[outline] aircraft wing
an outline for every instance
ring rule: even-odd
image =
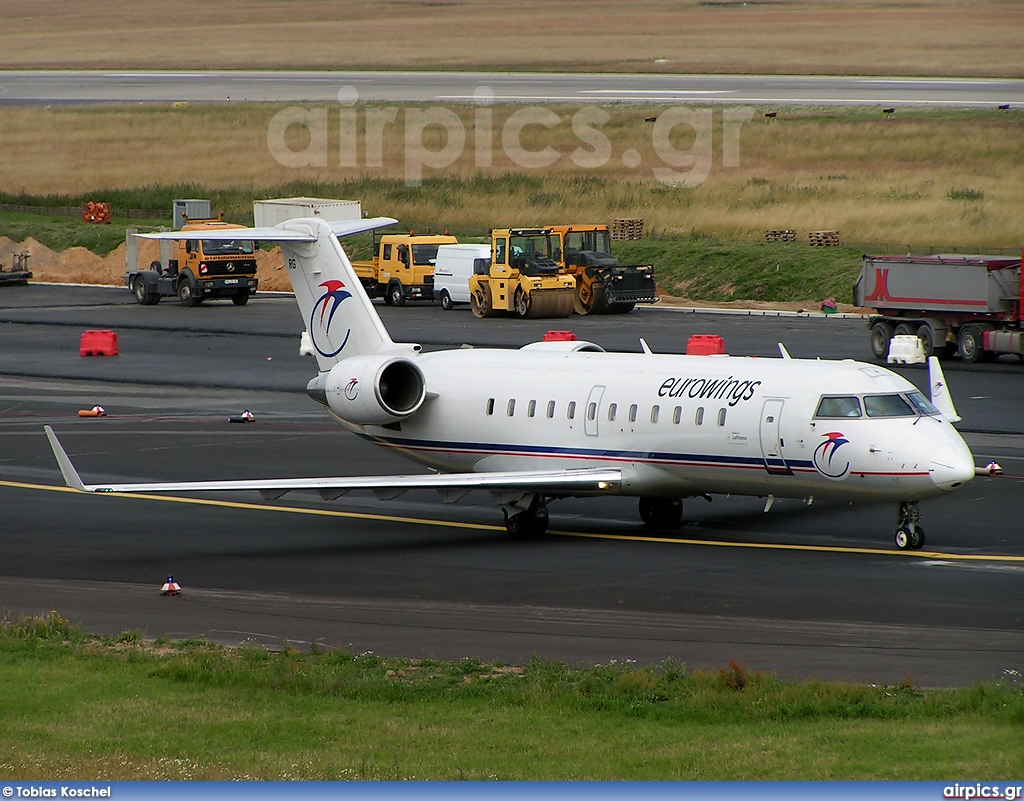
[[[622,481],[622,471],[617,468],[589,468],[577,469],[381,476],[304,478],[148,483],[104,484],[85,485],[50,426],[43,426],[67,486],[83,492],[138,493],[162,492],[259,491],[265,498],[275,499],[292,490],[315,490],[326,499],[334,499],[353,489],[370,489],[383,499],[391,498],[411,489],[432,489],[452,495],[453,500],[472,490],[508,490],[541,491],[546,493],[601,492],[615,491]]]
[[[279,242],[314,242],[317,238],[311,232],[279,227],[254,227],[250,228],[215,228],[191,231],[170,231],[138,234],[138,238],[161,240],[203,239],[208,241],[231,240],[245,240]],[[342,222],[328,223],[336,237],[342,237],[396,224],[398,220],[388,217],[376,217]]]

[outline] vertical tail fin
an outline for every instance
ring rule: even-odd
[[[280,229],[312,232],[315,242],[282,241],[281,246],[285,266],[321,372],[347,358],[409,349],[393,343],[363,287],[337,237],[391,224],[391,218],[377,218],[331,225],[319,219],[292,220],[281,225]]]

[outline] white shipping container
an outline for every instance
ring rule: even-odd
[[[360,201],[296,197],[255,201],[253,205],[255,226],[260,227],[272,227],[291,219],[313,217],[317,217],[327,222],[340,222],[360,219],[362,215]]]

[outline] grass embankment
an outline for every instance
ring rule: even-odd
[[[539,4],[530,0],[506,0],[498,10],[489,0],[414,4],[397,0],[375,2],[295,0],[285,3],[225,0],[212,15],[205,0],[152,0],[144,4],[83,4],[70,0],[6,0],[0,7],[0,50],[9,69],[229,69],[430,69],[563,70],[690,73],[1019,76],[1021,12],[1014,0],[921,0],[897,4],[886,0],[788,0],[782,3],[648,0]]]
[[[1017,673],[1001,681],[962,689],[920,691],[908,680],[896,686],[871,687],[819,682],[783,683],[732,663],[714,672],[687,671],[683,665],[611,664],[582,669],[535,662],[519,667],[465,661],[450,663],[385,659],[370,654],[271,652],[253,648],[227,649],[200,641],[143,643],[137,634],[127,632],[116,641],[83,635],[54,613],[47,617],[23,619],[0,626],[0,777],[15,779],[494,779],[948,779],[951,775],[1010,779],[1024,771],[1024,694]]]
[[[326,114],[327,143],[323,166],[289,167],[277,162],[268,145],[268,130],[281,104],[211,104],[185,107],[0,107],[5,151],[19,157],[0,160],[0,202],[18,203],[20,195],[54,197],[54,205],[69,205],[68,199],[107,201],[118,207],[155,209],[168,216],[172,197],[210,197],[230,215],[248,216],[253,198],[300,194],[361,200],[367,213],[392,215],[408,226],[484,230],[494,227],[606,221],[620,217],[639,217],[654,235],[695,235],[759,241],[767,229],[793,229],[805,243],[807,231],[838,230],[843,241],[891,243],[905,247],[938,245],[974,249],[1020,246],[1024,226],[1018,192],[1024,181],[1024,152],[1019,144],[1024,111],[899,111],[887,120],[876,110],[781,110],[771,125],[757,112],[738,129],[738,166],[724,166],[722,110],[713,113],[711,162],[706,180],[694,186],[667,186],[652,171],[667,166],[654,144],[666,131],[645,120],[665,113],[665,107],[609,106],[607,123],[594,127],[609,143],[592,166],[581,166],[595,151],[572,130],[578,106],[553,106],[558,125],[527,124],[519,138],[524,151],[556,153],[559,158],[543,169],[519,165],[514,149],[504,147],[502,132],[516,106],[489,107],[491,129],[488,146],[477,150],[476,107],[447,105],[465,131],[466,146],[454,163],[441,169],[424,168],[422,186],[406,186],[406,115],[423,107],[395,109],[397,116],[367,148],[366,106],[354,107],[358,128],[357,166],[339,166],[339,105],[303,106]],[[681,152],[694,145],[693,129],[677,124],[662,144]],[[426,149],[441,150],[447,141],[440,126],[426,126],[421,139]],[[293,125],[284,137],[294,151],[309,145],[308,130]],[[477,166],[480,153],[490,158],[491,166]]]

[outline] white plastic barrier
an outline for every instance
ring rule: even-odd
[[[891,338],[887,362],[903,364],[920,364],[926,362],[923,344],[920,338],[915,335],[898,335]]]

